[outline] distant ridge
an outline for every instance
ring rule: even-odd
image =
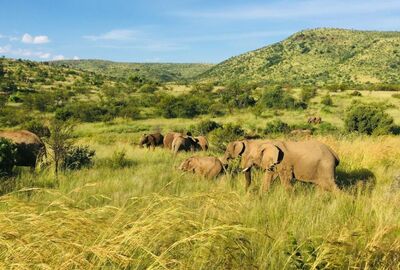
[[[159,82],[186,81],[204,72],[213,66],[212,64],[190,63],[138,63],[116,62],[104,60],[93,60],[89,59],[87,60],[68,60],[54,61],[50,62],[51,65],[62,66],[66,66],[71,68],[94,72],[109,76],[112,76],[120,78],[127,78],[130,76],[137,76],[145,78],[148,80]]]
[[[314,29],[301,31],[280,42],[230,58],[212,67],[196,78],[201,81],[224,82],[235,80],[240,80],[250,82],[305,84],[378,84],[400,84],[400,32],[364,31],[327,28]]]

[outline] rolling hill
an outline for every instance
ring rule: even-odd
[[[89,71],[120,78],[127,78],[131,76],[136,76],[144,78],[151,81],[160,82],[184,81],[203,73],[214,65],[210,64],[184,63],[128,63],[116,62],[101,60],[64,60],[62,61],[54,61],[50,62],[51,65],[67,67]]]
[[[321,29],[306,30],[299,32],[280,42],[233,57],[211,68],[196,78],[201,81],[225,82],[238,79],[243,81],[252,82],[279,83],[304,84],[375,84],[379,83],[386,84],[400,84],[400,32],[383,32],[320,28]]]

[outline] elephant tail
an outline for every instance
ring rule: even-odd
[[[337,167],[339,165],[340,161],[340,160],[336,152],[334,151],[328,146],[329,149],[333,156],[334,156],[335,160],[335,167]]]

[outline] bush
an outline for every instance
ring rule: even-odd
[[[44,137],[46,138],[50,137],[50,129],[45,125],[39,121],[37,120],[31,120],[33,121],[26,122],[26,123],[22,125],[22,128],[34,133],[35,134],[40,137]]]
[[[282,87],[279,86],[274,88],[265,90],[259,102],[261,105],[267,108],[280,109],[296,109],[300,108],[304,109],[307,108],[307,104],[301,101],[300,102],[295,100],[291,95],[284,91]]]
[[[139,89],[139,92],[146,93],[151,93],[151,94],[155,92],[156,90],[157,92],[157,86],[153,84],[146,84],[142,85]]]
[[[16,148],[14,144],[10,141],[4,138],[0,138],[0,177],[7,176],[11,174],[16,161]]]
[[[394,93],[396,94],[392,94],[393,99],[394,98],[396,98],[400,99],[400,93]]]
[[[218,150],[225,151],[225,150],[227,143],[243,138],[245,134],[245,132],[239,125],[235,125],[235,124],[230,123],[214,130],[209,133],[209,137],[210,141]]]
[[[178,97],[172,96],[163,96],[158,106],[160,112],[163,117],[168,118],[175,118],[179,117],[186,118],[191,118],[199,115],[208,113],[208,110],[210,103],[208,100],[202,97],[198,97],[191,95],[183,95]]]
[[[63,169],[74,170],[78,170],[85,167],[90,167],[92,164],[92,160],[95,155],[95,151],[94,150],[90,150],[88,146],[71,146],[67,151],[62,164]]]
[[[222,126],[222,125],[214,121],[210,120],[203,120],[198,124],[189,128],[191,130],[196,134],[203,134],[203,135],[207,134],[212,131],[218,128],[221,128]]]
[[[197,83],[192,85],[192,90],[190,91],[204,93],[208,93],[212,92],[213,88],[214,88],[213,84],[209,83]]]
[[[352,107],[348,112],[345,121],[345,127],[347,131],[352,132],[357,132],[364,133],[369,135],[374,134],[378,135],[391,133],[393,126],[393,118],[385,112],[381,106],[370,104],[360,104]]]
[[[129,159],[126,156],[126,152],[123,150],[119,151],[115,151],[111,157],[109,158],[104,159],[104,160],[99,162],[99,165],[102,166],[106,166],[114,169],[118,169],[132,166],[133,164],[133,162]]]
[[[362,96],[361,92],[360,92],[356,90],[354,90],[351,94],[350,92],[350,96],[355,96],[359,97]]]
[[[264,128],[264,133],[267,134],[286,133],[290,132],[290,128],[288,124],[284,122],[279,119],[277,119],[270,122],[268,122],[265,129]]]
[[[315,88],[302,88],[300,95],[301,102],[302,101],[307,103],[307,101],[308,103],[310,99],[316,96],[317,93],[317,89]]]
[[[243,84],[235,81],[230,83],[224,88],[219,91],[219,94],[221,98],[221,102],[226,105],[231,109],[234,108],[238,108],[240,109],[250,107],[255,105],[256,103],[255,99],[251,95],[253,87],[254,86]]]
[[[322,96],[321,103],[322,104],[326,106],[331,106],[333,105],[333,101],[330,95],[328,94],[324,96],[323,98]]]

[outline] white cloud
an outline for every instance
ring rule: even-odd
[[[21,41],[24,43],[31,44],[44,44],[50,42],[49,37],[44,35],[34,36],[29,35],[31,34],[25,33],[22,37]]]
[[[54,57],[53,55],[53,60],[63,60],[66,58],[62,55],[55,55]]]
[[[48,59],[51,57],[51,53],[39,51],[31,50],[28,49],[14,48],[10,45],[5,45],[7,46],[0,47],[0,54],[9,55],[15,57],[22,57],[33,58]]]
[[[98,35],[92,35],[84,36],[85,39],[88,39],[93,41],[102,40],[106,40],[123,41],[132,40],[136,38],[139,32],[137,31],[126,29],[117,29]]]
[[[81,59],[77,56],[75,56],[74,55],[73,60],[79,60]]]

